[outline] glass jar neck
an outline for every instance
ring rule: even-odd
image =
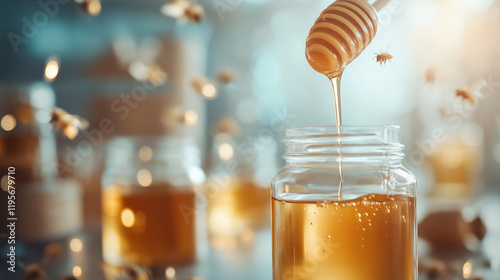
[[[110,141],[107,145],[107,168],[113,167],[118,168],[122,168],[125,166],[163,165],[176,166],[201,166],[201,154],[194,138],[160,137],[146,138],[148,137],[119,137]]]
[[[404,155],[402,151],[404,147],[399,141],[399,126],[342,126],[339,134],[336,126],[325,126],[323,127],[306,127],[290,128],[286,130],[286,135],[282,142],[285,144],[285,152],[283,157],[286,161],[287,166],[311,166],[322,168],[337,168],[340,161],[343,166],[395,166],[400,165]]]

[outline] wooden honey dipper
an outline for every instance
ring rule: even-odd
[[[378,0],[373,6],[364,0],[338,0],[322,11],[322,12],[312,27],[306,42],[306,58],[314,70],[327,76],[331,79],[340,76],[347,65],[357,57],[373,39],[377,31],[378,23],[377,9],[380,10],[389,0]]]

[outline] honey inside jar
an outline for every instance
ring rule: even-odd
[[[414,279],[416,266],[415,251],[415,198],[403,195],[369,194],[355,199],[339,201],[291,200],[279,200],[273,197],[272,203],[273,229],[273,279],[286,280],[290,279],[303,280],[338,279],[361,280]]]
[[[16,167],[17,181],[25,183],[30,182],[34,182],[41,179],[43,177],[42,170],[42,161],[47,160],[42,158],[41,157],[40,143],[47,141],[36,135],[31,135],[0,135],[0,168],[6,171],[8,167],[13,165]]]
[[[136,188],[132,191],[128,191],[124,186],[112,186],[104,189],[103,194],[103,250],[104,260],[109,263],[119,265],[126,263],[133,263],[149,267],[165,265],[175,263],[188,263],[196,260],[195,227],[194,213],[185,212],[195,210],[195,192],[189,190],[176,188],[166,184],[157,183],[145,188]]]

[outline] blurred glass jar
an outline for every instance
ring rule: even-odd
[[[16,166],[16,179],[17,183],[29,183],[38,182],[46,180],[53,180],[58,176],[56,144],[55,136],[49,123],[51,117],[50,114],[55,105],[55,94],[51,86],[45,83],[41,82],[32,84],[7,86],[0,87],[0,116],[1,120],[0,139],[0,170],[7,170],[8,166]]]
[[[24,222],[18,224],[16,228],[17,237],[20,241],[39,242],[44,242],[71,235],[78,231],[82,227],[81,210],[81,192],[80,185],[74,180],[60,178],[65,170],[73,170],[75,166],[63,166],[58,162],[55,133],[50,123],[52,111],[55,105],[55,94],[51,85],[44,82],[35,82],[22,84],[6,84],[0,85],[0,173],[2,190],[6,191],[8,187],[6,174],[9,167],[15,168],[15,183],[17,199],[23,202],[16,204],[16,217]],[[7,205],[7,192],[0,192],[0,204]],[[0,219],[6,213],[0,213]]]
[[[483,129],[474,121],[475,117],[479,90],[464,91],[463,94],[471,99],[457,97],[458,91],[455,85],[463,80],[453,80],[442,80],[435,84],[422,86],[418,95],[417,102],[420,122],[422,126],[418,136],[414,141],[415,146],[407,158],[409,165],[421,172],[420,177],[422,178],[419,190],[425,199],[419,200],[427,205],[421,208],[428,212],[441,209],[460,208],[474,200],[481,191],[481,182],[482,178],[478,176],[483,164],[484,134]],[[426,213],[421,213],[420,217],[424,217]]]
[[[205,180],[204,172],[200,167],[200,152],[193,138],[138,138],[124,137],[111,140],[107,145],[106,165],[102,180],[102,225],[103,257],[106,262],[115,265],[123,265],[131,263],[149,267],[161,267],[171,264],[190,263],[196,260],[197,250],[196,245],[196,226],[200,210],[195,205],[195,188],[203,184]]]
[[[274,280],[299,279],[319,279],[326,275],[331,279],[417,279],[416,225],[415,210],[416,178],[400,163],[404,156],[398,134],[399,128],[395,126],[374,127],[342,127],[342,137],[338,136],[336,127],[313,127],[289,128],[283,141],[286,147],[285,155],[286,165],[274,177],[272,185],[273,276]],[[339,163],[343,172],[343,189],[338,185],[341,181]]]
[[[274,139],[270,137],[260,137],[254,142],[236,144],[235,140],[229,135],[221,133],[215,136],[213,144],[213,152],[214,164],[210,172],[205,186],[208,199],[207,212],[207,219],[210,242],[211,246],[217,249],[232,249],[242,245],[251,245],[256,231],[269,225],[270,217],[270,183],[273,175],[278,169],[276,157],[277,146]]]
[[[475,123],[468,121],[464,121],[458,128],[454,129],[447,126],[443,135],[438,141],[431,143],[430,142],[421,147],[429,152],[428,158],[433,176],[433,181],[428,192],[429,197],[441,200],[454,201],[469,201],[475,199],[481,191],[481,179],[478,174],[483,164],[483,129]],[[433,129],[442,129],[435,126]],[[430,146],[435,144],[435,149]]]

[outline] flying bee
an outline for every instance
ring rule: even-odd
[[[386,50],[387,51],[385,51],[378,53],[374,53],[375,57],[373,58],[377,60],[376,61],[378,64],[379,62],[381,66],[383,62],[384,66],[388,60],[390,62],[393,57],[389,52],[389,51],[391,47],[391,43],[390,42]]]
[[[59,243],[51,243],[47,245],[46,244],[44,251],[44,258],[48,258],[46,259],[52,258],[56,258],[61,256],[64,255],[64,250],[63,246]],[[43,261],[42,259],[42,263],[43,265]]]
[[[25,279],[47,279],[47,276],[45,271],[43,267],[39,264],[30,264],[32,265],[28,265],[25,269]]]
[[[184,15],[190,22],[195,23],[199,23],[203,20],[204,16],[204,10],[202,6],[198,4],[192,4],[184,11]]]
[[[462,98],[462,100],[467,101],[473,104],[474,104],[476,100],[474,95],[470,89],[468,88],[460,88],[456,90],[456,96]]]
[[[220,83],[225,84],[231,83],[235,78],[235,74],[232,70],[228,69],[223,69],[219,71],[217,75],[217,79]]]
[[[192,23],[199,23],[204,19],[205,13],[203,6],[196,4],[192,3],[188,0],[173,0],[171,3],[163,5],[161,9],[162,13],[167,16],[174,18],[181,22],[188,21]]]
[[[163,71],[163,69],[158,65],[148,65],[148,71],[146,80],[150,82],[152,84],[156,86],[157,86],[161,85],[165,83],[167,79],[167,73]]]
[[[425,79],[427,83],[431,84],[435,82],[436,80],[436,69],[434,67],[430,67],[426,70],[425,75]]]
[[[62,131],[62,134],[66,136],[68,139],[72,140],[78,135],[79,131],[88,128],[88,121],[76,115],[69,114],[64,110],[59,108],[55,108],[50,114],[51,118],[50,121],[55,131]]]
[[[185,124],[191,126],[197,125],[198,119],[198,113],[194,110],[187,110],[181,107],[177,107],[173,108],[165,109],[161,115],[160,120],[165,126],[169,127],[173,127],[180,124]]]
[[[392,55],[387,52],[384,52],[380,53],[374,53],[376,56],[374,58],[378,64],[379,62],[381,66],[383,62],[384,66],[388,60],[390,63],[390,61],[393,57]]]
[[[234,119],[226,117],[222,117],[211,129],[211,133],[214,135],[218,133],[225,133],[231,135],[237,135],[240,129],[239,125]]]

